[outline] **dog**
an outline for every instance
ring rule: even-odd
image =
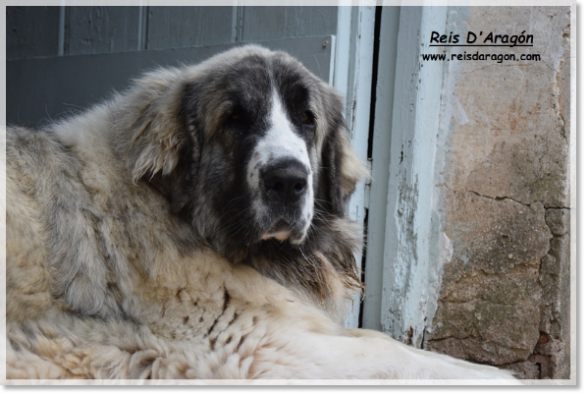
[[[493,379],[511,383],[513,376],[508,372],[409,347],[376,331],[342,328],[346,300],[362,289],[353,254],[363,246],[362,229],[345,216],[345,205],[357,182],[368,174],[346,140],[341,101],[336,92],[287,54],[252,45],[231,49],[198,65],[155,70],[135,81],[131,88],[92,109],[39,130],[11,126],[7,132],[7,379],[352,379]]]

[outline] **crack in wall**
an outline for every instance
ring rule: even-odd
[[[503,197],[499,196],[493,197],[483,195],[472,190],[468,190],[467,192],[471,193],[478,196],[482,198],[490,199],[494,200],[499,201],[509,200],[518,204],[525,206],[529,208],[531,207],[531,204],[526,204],[509,197]]]
[[[503,65],[493,64],[478,68],[466,63],[450,63],[450,67],[462,65],[469,71],[453,70],[447,75],[457,78],[468,75],[466,82],[475,82],[479,71],[490,68],[484,75],[501,78],[511,84],[505,93],[520,105],[509,107],[496,101],[480,99],[468,85],[457,93],[454,85],[447,95],[456,95],[466,108],[469,120],[478,121],[479,126],[471,125],[458,129],[461,134],[457,144],[445,138],[449,165],[446,175],[437,178],[436,188],[451,199],[448,233],[456,247],[454,259],[444,269],[438,315],[427,329],[428,348],[456,356],[462,353],[472,358],[486,359],[492,364],[523,372],[524,378],[545,378],[553,375],[560,360],[555,354],[569,348],[552,337],[558,331],[555,326],[546,333],[542,330],[544,318],[554,322],[554,312],[565,308],[560,301],[565,292],[565,273],[554,276],[556,265],[552,260],[569,243],[553,223],[553,211],[569,211],[566,195],[568,169],[564,162],[568,152],[569,132],[568,71],[569,25],[563,9],[535,8],[526,19],[534,25],[530,29],[540,30],[542,60],[536,63],[520,65]],[[462,337],[476,321],[469,310],[484,312],[483,333],[502,342],[490,346],[489,339],[481,335]],[[487,135],[482,119],[490,105],[510,115],[485,124],[495,135]],[[453,136],[453,129],[463,125],[452,113],[440,135]],[[454,299],[465,304],[482,304],[493,299],[502,304],[492,308],[452,306]],[[471,143],[480,145],[473,153],[462,148]],[[518,17],[526,11],[512,11],[512,17]],[[538,86],[532,77],[534,73],[541,79]],[[490,144],[492,137],[496,143],[492,149]],[[473,19],[486,19],[476,14]],[[511,351],[519,346],[518,354]]]
[[[446,303],[446,317],[439,317],[440,321],[450,320],[456,314],[464,324],[473,326],[486,335],[472,336],[466,345],[459,346],[461,336],[453,341],[440,342],[448,337],[441,337],[454,326],[455,322],[444,330],[440,329],[436,333],[440,338],[427,337],[432,344],[432,349],[452,351],[467,350],[467,356],[477,359],[485,359],[495,365],[512,364],[507,362],[520,362],[528,359],[533,353],[535,339],[532,338],[535,331],[538,337],[538,327],[541,313],[539,306],[541,299],[539,280],[539,264],[549,252],[549,243],[552,233],[545,223],[545,209],[541,201],[527,204],[508,197],[494,197],[481,194],[473,190],[454,190],[442,184],[446,189],[460,195],[462,202],[470,202],[460,207],[459,211],[471,211],[472,207],[484,201],[470,201],[467,195],[481,198],[488,203],[480,205],[493,213],[479,216],[473,228],[484,235],[491,234],[490,240],[476,240],[489,248],[474,248],[464,253],[471,263],[476,263],[473,268],[464,267],[451,275],[446,291],[451,293],[440,300]],[[515,340],[519,337],[508,330],[499,330],[501,325],[494,321],[492,312],[506,310],[513,313],[527,304],[534,304],[533,313],[525,314],[518,347]],[[483,319],[470,317],[463,309],[455,309],[451,304],[459,304],[452,298],[467,298],[461,304],[482,304]],[[528,286],[528,291],[510,294],[507,290],[512,287],[524,291]],[[489,333],[494,338],[490,348],[486,337]],[[463,229],[456,227],[457,234],[450,236],[456,240]],[[537,226],[536,235],[526,225]],[[531,251],[531,256],[525,257],[526,246]],[[463,278],[464,274],[457,273],[464,270],[468,275],[468,280]],[[497,280],[505,277],[514,280],[511,282]],[[469,246],[471,241],[464,240],[459,243]],[[495,224],[483,221],[495,218]],[[498,221],[503,210],[504,221]],[[510,201],[505,205],[496,202]],[[493,237],[498,238],[497,244],[493,242]],[[471,288],[474,282],[479,287]],[[463,294],[457,290],[467,290]],[[504,356],[499,350],[507,352]],[[500,239],[509,236],[507,240]],[[544,244],[538,241],[544,239]],[[496,293],[497,298],[491,297]]]
[[[538,374],[539,379],[567,377],[564,359],[564,349],[568,346],[564,339],[561,321],[562,306],[556,303],[561,301],[564,286],[562,282],[565,264],[563,257],[564,253],[569,247],[567,241],[569,222],[565,212],[559,213],[560,219],[549,218],[549,212],[545,210],[545,222],[550,230],[552,235],[547,255],[541,261],[539,280],[542,288],[540,336],[534,348],[533,354],[527,359],[539,367]],[[549,272],[544,261],[549,257],[554,257],[559,260],[559,272],[555,274]],[[546,280],[553,277],[556,281],[556,286],[555,296],[550,296],[546,293],[548,287]],[[561,242],[563,246],[557,246],[557,242]],[[555,301],[550,301],[549,298],[555,297]],[[557,219],[561,224],[556,225]],[[563,354],[562,360],[560,354]]]
[[[527,204],[514,199],[510,197],[500,196],[493,197],[481,194],[477,192],[472,190],[471,190],[466,191],[482,198],[494,200],[499,201],[508,200],[527,207],[529,208],[533,205],[531,204]],[[565,209],[569,210],[571,208],[567,207],[562,207],[548,206],[541,202],[536,201],[543,206],[545,210],[552,209]],[[446,188],[454,192],[458,192],[459,191],[449,189],[451,188]]]

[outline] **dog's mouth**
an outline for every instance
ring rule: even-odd
[[[283,219],[280,219],[271,226],[269,230],[261,236],[261,240],[266,240],[274,238],[282,242],[290,238],[292,234],[292,227],[289,222]]]
[[[282,242],[288,239],[291,235],[291,231],[285,230],[280,230],[280,231],[264,234],[261,238],[261,240],[265,240],[274,238]]]
[[[275,239],[281,242],[288,240],[293,244],[300,244],[303,240],[305,236],[305,232],[302,229],[306,227],[300,227],[296,225],[293,225],[289,222],[283,219],[276,221],[267,232],[262,235],[260,239],[263,240]]]

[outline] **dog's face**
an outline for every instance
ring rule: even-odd
[[[343,216],[345,202],[360,175],[361,169],[342,134],[341,102],[332,90],[287,54],[271,52],[257,47],[245,47],[222,55],[198,67],[182,86],[176,134],[177,144],[173,147],[177,154],[172,170],[166,173],[165,167],[144,177],[170,199],[173,210],[182,216],[189,217],[200,234],[222,253],[228,255],[236,250],[246,251],[265,241],[275,239],[294,246],[303,244],[316,216]]]
[[[186,106],[187,122],[192,128],[203,132],[201,173],[201,197],[206,196],[206,191],[214,191],[210,203],[219,222],[215,228],[226,231],[229,237],[253,244],[265,239],[275,238],[297,244],[304,240],[313,216],[315,176],[317,172],[315,105],[312,100],[314,81],[307,75],[286,65],[279,59],[250,55],[226,70],[218,70],[204,82],[194,84],[188,92]],[[202,96],[215,99],[205,102]]]

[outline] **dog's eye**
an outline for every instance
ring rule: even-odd
[[[302,122],[304,126],[313,127],[311,128],[315,127],[315,119],[314,114],[309,111],[305,111],[303,117]]]
[[[239,125],[244,123],[245,121],[245,117],[244,117],[242,112],[237,110],[227,114],[225,119],[228,124],[231,125]]]
[[[238,109],[234,110],[233,110],[227,113],[225,116],[228,121],[239,121],[241,118],[241,111]]]

